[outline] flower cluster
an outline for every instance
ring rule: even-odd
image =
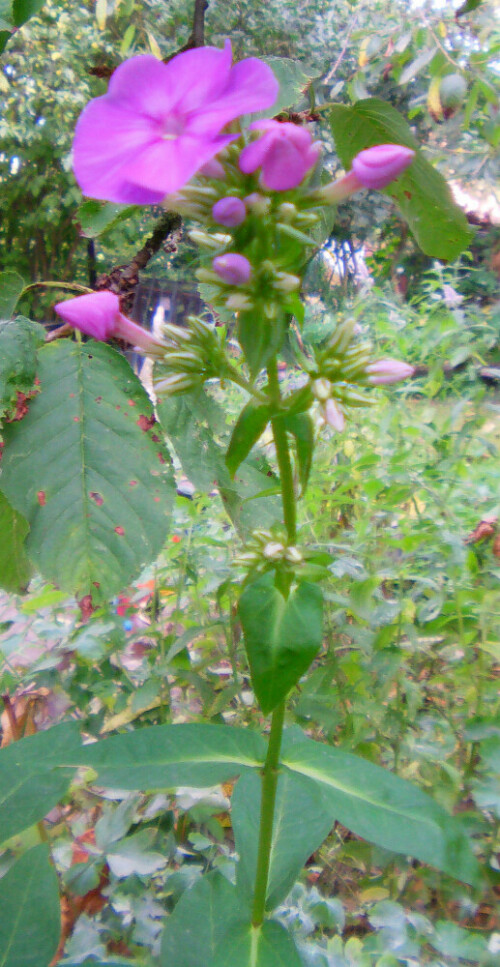
[[[269,119],[252,122],[243,133],[234,122],[251,112],[268,110],[276,100],[279,85],[270,67],[254,57],[233,65],[229,40],[222,49],[206,47],[182,53],[165,64],[150,56],[137,56],[123,63],[113,74],[107,94],[92,101],[80,116],[74,140],[74,171],[83,192],[93,197],[119,203],[156,204],[176,209],[201,224],[188,233],[202,253],[198,279],[210,285],[212,303],[238,315],[238,337],[250,369],[254,375],[281,346],[287,318],[301,316],[298,295],[304,263],[317,244],[309,234],[317,223],[322,206],[335,204],[363,188],[382,189],[404,172],[415,156],[412,147],[390,144],[372,146],[353,157],[352,168],[342,178],[318,189],[308,186],[322,150],[306,126]],[[122,314],[116,294],[102,290],[59,303],[55,309],[62,318],[94,339],[123,339],[162,360],[155,367],[155,388],[160,395],[187,392],[211,377],[224,378],[231,369],[224,345],[224,335],[200,320],[190,318],[187,329],[165,325],[162,339],[157,339]],[[315,399],[326,422],[339,431],[343,429],[347,407],[367,404],[364,387],[393,382],[412,373],[411,366],[392,360],[373,360],[369,346],[351,344],[353,324],[347,322],[303,365],[310,377],[305,394],[308,406]]]

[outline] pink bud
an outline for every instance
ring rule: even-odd
[[[245,256],[235,253],[228,253],[228,254],[215,257],[212,262],[213,269],[226,284],[237,286],[244,285],[249,281],[251,274],[251,265],[249,261]]]
[[[394,144],[382,144],[361,151],[352,161],[352,170],[363,187],[378,190],[384,188],[404,172],[414,159],[416,153],[411,149],[405,146]]]
[[[282,123],[272,120],[255,121],[248,127],[264,131],[262,137],[246,146],[240,154],[239,163],[240,170],[247,175],[261,168],[261,182],[266,189],[277,191],[284,191],[297,187],[317,161],[320,149],[320,143],[312,143],[310,132],[306,129],[288,122]]]
[[[368,364],[365,368],[369,383],[376,385],[391,384],[407,378],[413,375],[414,371],[414,367],[404,362],[392,359],[386,359]]]
[[[331,398],[326,401],[324,409],[324,416],[325,422],[338,432],[343,432],[345,425],[345,420],[344,415],[332,398]]]
[[[155,352],[164,345],[154,338],[144,329],[124,316],[120,311],[119,300],[116,294],[107,290],[102,290],[66,300],[55,305],[55,310],[59,316],[72,326],[87,335],[99,340],[104,341],[113,337],[121,339],[138,346],[148,352]]]
[[[233,227],[237,226],[243,222],[246,216],[246,208],[242,200],[235,196],[228,196],[221,199],[212,206],[212,214],[214,221],[227,227]]]
[[[208,178],[221,180],[225,179],[226,175],[225,171],[221,163],[215,158],[210,160],[200,168],[198,174]]]

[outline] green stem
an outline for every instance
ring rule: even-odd
[[[259,841],[252,916],[252,923],[254,927],[260,926],[264,919],[269,873],[276,794],[279,768],[279,760],[285,712],[285,700],[277,706],[272,715],[271,728],[266,759],[262,772],[262,785]]]
[[[227,378],[245,390],[256,399],[260,402],[268,404],[269,400],[266,394],[258,390],[250,383],[235,369],[228,366],[227,373],[222,376],[222,379]]]
[[[277,461],[280,474],[284,519],[289,541],[294,544],[296,537],[296,507],[294,483],[286,430],[281,419],[277,418],[271,421],[276,452]],[[270,392],[275,403],[279,405],[281,399],[276,360],[274,358],[268,367],[268,380]]]
[[[49,288],[54,288],[64,290],[69,290],[78,291],[85,294],[91,294],[94,290],[80,284],[51,281],[38,281],[30,284],[24,287],[22,294],[34,288],[42,287]]]

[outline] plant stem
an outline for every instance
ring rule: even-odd
[[[287,531],[289,542],[294,543],[296,539],[296,506],[293,476],[286,432],[282,421],[279,417],[271,421],[281,484],[284,520]],[[268,378],[269,386],[274,402],[278,403],[281,399],[276,359],[272,359],[268,367]]]
[[[285,700],[277,706],[272,715],[271,728],[266,759],[262,772],[262,785],[259,841],[252,916],[252,923],[254,927],[260,926],[264,919],[267,894],[273,826],[280,753],[285,711]]]

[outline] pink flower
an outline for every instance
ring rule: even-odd
[[[373,385],[391,384],[407,378],[413,375],[414,371],[414,367],[404,362],[393,359],[385,359],[369,364],[365,367],[365,372],[368,377],[368,381]]]
[[[358,180],[363,187],[377,190],[385,187],[398,177],[411,163],[415,156],[415,152],[407,147],[395,144],[381,144],[362,151],[352,160],[352,169]]]
[[[404,172],[414,159],[415,154],[413,150],[401,145],[391,144],[373,146],[360,152],[353,160],[351,169],[346,175],[334,182],[329,183],[318,191],[318,195],[329,204],[336,204],[364,188],[380,190],[388,185]]]
[[[283,191],[297,187],[316,163],[320,149],[319,143],[313,143],[309,130],[287,122],[281,123],[271,120],[253,122],[249,128],[265,131],[262,137],[246,146],[240,154],[239,166],[242,172],[246,174],[252,173],[258,168],[262,169],[261,181],[264,187],[270,190]]]
[[[114,337],[126,341],[143,349],[147,352],[157,353],[159,349],[165,348],[161,342],[153,338],[148,332],[125,316],[120,311],[118,296],[110,291],[102,290],[66,300],[55,305],[55,310],[62,319],[85,334],[99,340],[104,341]]]
[[[111,78],[107,94],[89,102],[77,124],[74,143],[74,172],[82,191],[89,196],[120,203],[154,204],[183,187],[197,171],[213,159],[235,136],[220,134],[225,125],[241,115],[272,106],[280,86],[270,68],[257,58],[248,58],[233,66],[230,41],[223,48],[204,47],[182,52],[165,65],[150,54],[132,58],[120,65]]]
[[[225,283],[236,286],[244,285],[249,281],[251,274],[251,265],[249,261],[245,256],[235,253],[228,253],[228,254],[215,257],[212,262],[213,269]]]
[[[217,201],[212,208],[212,214],[214,221],[227,227],[235,227],[243,222],[247,214],[245,205],[241,199],[235,196],[228,196]]]

